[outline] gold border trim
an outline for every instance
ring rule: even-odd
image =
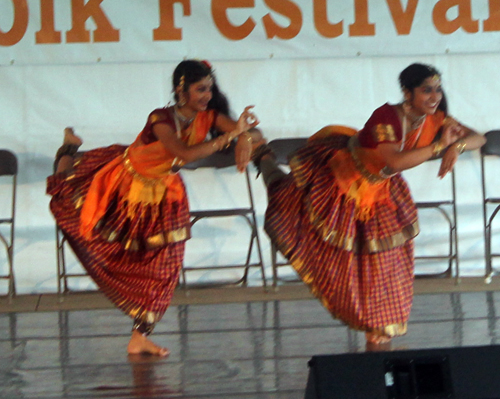
[[[369,332],[384,336],[393,337],[406,334],[407,330],[407,323],[398,323],[390,324],[381,328],[371,329],[361,327],[352,324],[342,318],[335,312],[330,309],[328,302],[324,296],[319,292],[318,288],[313,285],[314,279],[311,273],[304,269],[304,262],[298,258],[293,260],[289,259],[290,263],[297,272],[302,280],[308,287],[313,295],[318,299],[333,318],[340,320],[352,329],[359,331]],[[287,253],[283,251],[277,245],[277,249],[288,259]],[[276,241],[272,238],[273,242]]]
[[[356,168],[361,174],[365,178],[371,183],[379,183],[385,180],[387,180],[379,175],[373,174],[367,170],[361,161],[357,153],[356,148],[360,146],[357,135],[351,137],[348,142],[348,149],[353,159]]]
[[[313,216],[311,211],[309,208],[310,221],[316,229],[320,230],[323,240],[335,246],[355,253],[356,254],[360,252],[365,253],[376,253],[388,250],[401,246],[409,240],[417,236],[420,232],[418,220],[411,224],[403,227],[401,231],[388,237],[380,239],[375,239],[367,240],[361,247],[354,237],[349,237],[344,233],[338,230],[327,230],[324,226],[324,222]]]
[[[190,233],[188,227],[183,227],[179,229],[160,233],[153,236],[147,237],[143,240],[147,251],[150,250],[160,248],[165,246],[168,244],[184,241],[190,238]],[[120,232],[104,228],[100,228],[99,223],[96,227],[100,236],[109,243],[116,242]],[[140,249],[139,240],[133,239],[127,239],[121,243],[126,250],[137,251]]]
[[[124,153],[123,156],[123,165],[125,170],[135,178],[136,178],[146,185],[153,186],[155,186],[159,181],[159,179],[155,178],[149,178],[142,175],[137,172],[134,168],[130,159],[128,155],[129,148],[127,148]]]
[[[372,131],[373,136],[375,140],[379,143],[386,141],[395,142],[396,140],[396,135],[393,126],[389,124],[379,124],[375,125]]]

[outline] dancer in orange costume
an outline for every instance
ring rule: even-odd
[[[386,344],[394,337],[406,333],[413,297],[414,259],[413,239],[419,232],[416,207],[407,185],[400,172],[418,165],[430,159],[442,156],[439,178],[450,172],[463,151],[477,149],[485,143],[484,137],[464,126],[448,115],[446,99],[441,84],[441,76],[433,66],[414,63],[401,72],[399,79],[405,101],[394,105],[386,104],[375,110],[360,132],[341,126],[328,126],[309,139],[307,145],[295,153],[290,161],[291,173],[286,174],[277,166],[270,148],[264,145],[256,149],[254,162],[262,174],[268,190],[269,204],[266,212],[265,229],[274,244],[291,263],[301,277],[332,314],[354,329],[365,331],[368,346]]]
[[[255,144],[261,140],[262,134],[255,127],[259,122],[248,106],[237,121],[230,119],[228,101],[218,88],[211,65],[207,61],[188,60],[180,63],[172,74],[176,104],[155,110],[150,115],[144,128],[131,146],[114,145],[77,154],[82,141],[70,128],[66,128],[63,145],[56,156],[56,173],[48,178],[47,192],[52,196],[50,206],[57,222],[79,260],[99,287],[116,306],[135,320],[127,350],[129,354],[146,353],[166,357],[170,351],[150,341],[148,336],[167,309],[178,280],[183,261],[185,242],[190,236],[190,223],[188,203],[183,181],[177,172],[183,164],[203,158],[223,149],[236,139],[235,154],[237,167],[241,172],[246,168]]]

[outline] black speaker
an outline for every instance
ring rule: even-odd
[[[479,346],[477,347],[465,347],[385,352],[369,352],[349,354],[313,356],[309,363],[309,374],[306,388],[305,399],[434,399],[442,398],[479,399],[500,399],[500,346]]]

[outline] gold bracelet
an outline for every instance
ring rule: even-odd
[[[244,136],[248,142],[252,143],[253,141],[253,139],[251,135],[247,132],[243,133],[241,136],[243,137]]]
[[[433,156],[439,156],[439,155],[442,151],[444,148],[440,141],[438,141],[434,143],[432,151],[433,151]]]
[[[233,139],[232,135],[231,137],[231,132],[226,133],[225,135],[227,134],[226,142],[224,146],[224,148],[228,148],[230,145]]]
[[[221,136],[217,136],[213,141],[213,147],[215,150],[215,152],[220,151],[223,147],[224,149],[224,144],[220,142],[223,141],[225,141],[223,137]]]
[[[458,151],[459,155],[464,153],[466,147],[466,143],[464,139],[461,139],[457,141],[456,146],[456,150]]]

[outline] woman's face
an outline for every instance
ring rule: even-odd
[[[203,78],[197,82],[191,84],[188,88],[186,95],[186,106],[197,112],[206,110],[209,102],[212,98],[212,92],[213,82],[212,77],[208,76]]]
[[[436,111],[443,97],[443,94],[441,84],[441,80],[437,74],[424,80],[424,82],[419,86],[413,89],[413,93],[411,91],[409,100],[414,112],[419,115],[433,115]]]

